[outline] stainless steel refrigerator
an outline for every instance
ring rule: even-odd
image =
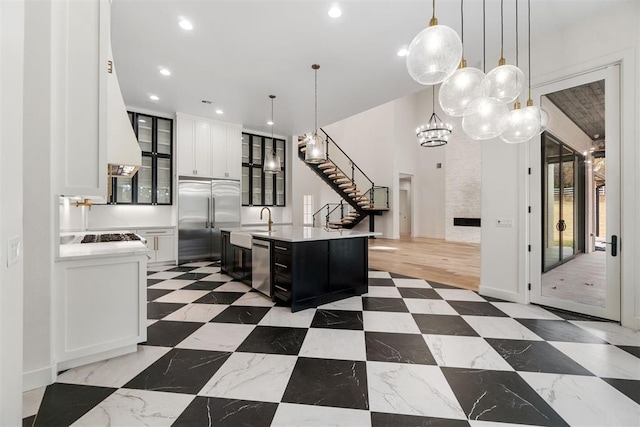
[[[240,227],[240,182],[233,180],[186,178],[180,178],[178,189],[178,208],[179,214],[178,223],[179,249],[178,253],[179,263],[201,260],[219,260],[221,256],[221,239],[220,232],[221,228]]]

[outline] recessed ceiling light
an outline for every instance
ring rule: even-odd
[[[192,23],[188,20],[184,18],[180,18],[179,25],[179,26],[185,30],[189,30],[188,31],[193,29],[193,27]]]
[[[408,55],[409,52],[407,48],[406,47],[402,47],[404,48],[399,49],[396,54],[400,57],[404,57]]]
[[[160,68],[159,73],[165,76],[169,76],[171,75],[171,71],[169,69],[165,68]]]
[[[274,124],[274,122],[270,120],[268,122],[267,120],[267,124],[270,126],[273,126]]]
[[[223,110],[220,109],[216,109],[215,113],[219,115],[220,115],[224,114]]]
[[[151,95],[150,94],[149,99],[153,101],[158,101],[159,99],[160,98],[156,95]]]
[[[333,18],[337,18],[341,16],[342,12],[339,6],[338,5],[334,5],[329,9],[328,14],[329,16]]]
[[[144,119],[140,119],[142,118],[138,119],[139,123],[146,123],[146,120]]]

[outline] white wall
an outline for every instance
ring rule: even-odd
[[[532,61],[535,85],[545,84],[621,61],[622,163],[622,257],[622,324],[640,329],[640,254],[636,242],[640,241],[638,222],[640,210],[640,196],[637,190],[640,186],[640,151],[637,147],[640,137],[637,126],[639,115],[638,105],[640,80],[637,65],[640,43],[639,23],[640,18],[639,3],[631,0],[621,5],[612,6],[607,12],[563,29],[543,39],[532,41]],[[518,301],[526,301],[527,266],[528,260],[526,248],[528,238],[526,224],[527,188],[526,170],[529,166],[525,148],[500,146],[497,141],[482,144],[482,219],[483,220],[480,293]],[[517,218],[514,229],[499,229],[491,225],[498,216]]]
[[[7,240],[14,237],[23,240],[22,196],[23,116],[24,1],[2,1],[0,5],[0,241],[0,340],[2,347],[0,354],[0,426],[21,425],[22,411],[22,373],[23,262],[21,257],[16,263],[8,266]]]

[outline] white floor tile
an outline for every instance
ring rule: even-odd
[[[432,288],[425,280],[421,279],[394,278],[393,281],[397,287],[412,288]]]
[[[209,293],[209,291],[201,290],[176,290],[174,291],[154,300],[155,302],[170,303],[189,303],[193,302],[197,300],[203,296]]]
[[[23,393],[22,402],[23,405],[22,410],[22,418],[26,418],[35,415],[38,411],[44,395],[46,387],[41,387],[36,389],[28,391]]]
[[[251,290],[251,287],[241,282],[231,281],[214,289],[215,292],[247,292]]]
[[[421,333],[411,314],[407,313],[377,312],[366,311],[363,314],[363,323],[365,331],[385,332],[404,333]]]
[[[172,279],[178,276],[185,274],[184,272],[176,272],[162,271],[147,276],[148,279],[160,279],[164,280],[168,279]]]
[[[460,419],[467,419],[444,376],[437,366],[433,366],[377,362],[367,362],[367,380],[369,392],[370,411],[378,412]]]
[[[241,297],[232,303],[232,305],[250,306],[267,307],[273,307],[275,304],[270,298],[258,292],[247,292]]]
[[[386,286],[368,286],[368,292],[361,296],[368,297],[395,298],[401,298],[400,293],[396,287]]]
[[[200,261],[198,262],[193,262],[182,264],[179,266],[186,267],[204,267],[209,265],[213,262],[207,261]]]
[[[640,363],[636,357],[619,348],[611,345],[603,344],[571,343],[567,342],[551,342],[549,343],[593,373],[599,377],[626,379],[640,380]]]
[[[167,347],[147,346],[139,345],[137,352],[74,368],[68,370],[59,375],[56,381],[63,383],[108,387],[121,387],[128,382],[145,369],[159,359],[171,349]]]
[[[189,304],[177,310],[164,318],[163,320],[195,322],[208,322],[228,307],[227,305],[217,304],[196,304]]]
[[[580,426],[640,426],[640,406],[608,384],[600,379],[595,377],[523,372],[518,373],[553,409],[571,425]]]
[[[473,291],[460,289],[436,289],[436,291],[442,298],[446,300],[459,301],[470,301],[485,302],[486,300]]]
[[[438,365],[444,367],[453,367],[479,369],[498,370],[513,371],[513,369],[483,338],[475,337],[458,336],[436,335],[425,334],[423,336]]]
[[[515,320],[510,318],[501,317],[479,316],[461,316],[481,337],[487,338],[531,340],[542,341],[540,337]]]
[[[317,310],[312,308],[292,313],[290,308],[286,307],[273,307],[261,320],[257,325],[266,326],[275,326],[290,327],[307,328],[310,326]]]
[[[572,321],[569,323],[572,323],[610,343],[615,345],[632,346],[640,347],[640,331],[634,331],[628,328],[620,326],[619,324],[611,322],[587,321]]]
[[[201,327],[177,345],[176,348],[183,348],[203,350],[224,351],[235,351],[239,345],[243,342],[255,327],[254,325],[218,323],[206,323]]]
[[[159,272],[169,270],[176,267],[175,265],[148,265],[147,268],[148,271]]]
[[[369,271],[368,273],[368,277],[371,278],[391,278],[390,274],[388,272],[378,271]]]
[[[330,303],[325,304],[318,307],[319,309],[328,310],[334,310],[357,311],[362,311],[363,309],[362,300],[360,296],[352,297]]]
[[[149,391],[145,390],[121,389],[112,394],[74,423],[73,427],[86,426],[125,426],[129,427],[144,426],[152,426],[156,427],[170,426],[196,396],[184,394]]]
[[[198,394],[206,396],[259,401],[280,402],[294,368],[297,358],[296,356],[246,353],[233,353],[202,389]]]
[[[175,290],[180,289],[191,284],[195,282],[194,280],[186,280],[168,279],[153,285],[149,286],[148,289],[160,289]]]
[[[208,281],[227,282],[233,279],[229,276],[225,274],[221,273],[214,273],[201,279],[199,280],[204,281]]]
[[[431,299],[405,298],[404,301],[410,313],[428,314],[449,315],[458,315],[457,311],[452,308],[445,300]]]
[[[311,328],[307,332],[302,346],[299,355],[303,357],[350,360],[366,360],[366,351],[364,331],[345,330],[333,329]]]
[[[294,426],[317,427],[366,427],[371,425],[370,416],[369,411],[352,409],[305,405],[285,403],[280,403],[278,407],[271,425],[273,427],[290,427]]]
[[[147,319],[147,327],[152,325],[158,321],[158,319]]]
[[[220,271],[220,267],[199,267],[189,272],[194,273],[203,273],[208,274],[219,273]]]
[[[469,423],[471,427],[521,427],[526,426],[523,424],[504,423],[491,421],[473,420],[468,420]],[[530,424],[529,427],[533,427]]]
[[[523,304],[507,302],[492,302],[493,305],[512,318],[535,319],[563,320],[562,318],[538,306],[530,304]]]

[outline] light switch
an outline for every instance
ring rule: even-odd
[[[7,268],[18,262],[20,258],[21,242],[19,236],[15,236],[7,240]]]
[[[497,218],[496,221],[496,227],[500,227],[511,228],[513,227],[513,220],[508,218]]]

